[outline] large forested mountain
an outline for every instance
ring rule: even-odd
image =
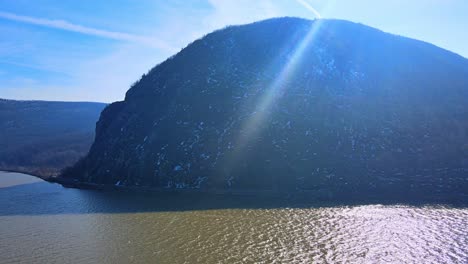
[[[293,18],[278,18],[241,26],[233,26],[214,32],[194,42],[177,54],[149,71],[127,92],[125,101],[113,103],[104,110],[97,125],[96,138],[88,156],[61,176],[85,182],[123,186],[148,186],[166,188],[194,188],[224,190],[271,190],[280,191],[325,190],[331,195],[370,192],[378,195],[384,193],[466,193],[468,185],[468,59],[427,43],[386,33],[360,24],[336,20],[308,20]]]
[[[72,165],[81,157],[86,154],[93,141],[95,124],[105,104],[97,103],[32,101],[17,101],[0,99],[0,170],[9,170],[22,171],[39,175],[44,177],[56,175],[65,167]]]

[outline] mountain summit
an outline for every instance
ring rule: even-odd
[[[306,190],[324,190],[332,195],[355,193],[443,193],[466,192],[468,168],[468,60],[460,56],[427,43],[386,33],[364,25],[338,20],[308,20],[296,18],[277,18],[240,26],[233,26],[211,33],[189,45],[179,53],[153,68],[131,87],[124,101],[111,104],[102,113],[96,128],[96,137],[88,155],[61,176],[85,183],[177,189],[297,191]]]

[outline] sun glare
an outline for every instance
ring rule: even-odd
[[[296,43],[294,51],[283,68],[272,82],[266,89],[256,104],[256,107],[254,111],[241,126],[241,132],[235,142],[233,155],[230,158],[226,167],[228,171],[233,167],[234,167],[249,143],[261,132],[261,127],[271,112],[271,109],[279,97],[283,93],[288,81],[295,71],[298,64],[302,58],[307,47],[310,46],[321,26],[322,20],[316,20],[311,23],[310,29],[298,43]]]

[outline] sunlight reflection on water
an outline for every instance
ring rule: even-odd
[[[33,184],[0,189],[0,263],[71,263],[252,263],[412,263],[466,263],[468,259],[468,209],[440,205],[422,206],[387,205],[333,206],[306,208],[266,208],[249,206],[245,209],[169,210],[132,212],[118,209],[120,201],[112,204],[107,200],[91,198],[97,192],[66,189],[56,185],[46,184],[37,187]],[[30,211],[18,209],[31,207]]]

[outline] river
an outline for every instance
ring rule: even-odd
[[[262,197],[213,196],[189,194],[138,194],[69,189],[24,174],[0,172],[0,263],[338,263],[468,263],[468,207],[433,204],[408,205],[402,204],[363,204],[345,205],[316,202],[302,203],[288,202]]]

